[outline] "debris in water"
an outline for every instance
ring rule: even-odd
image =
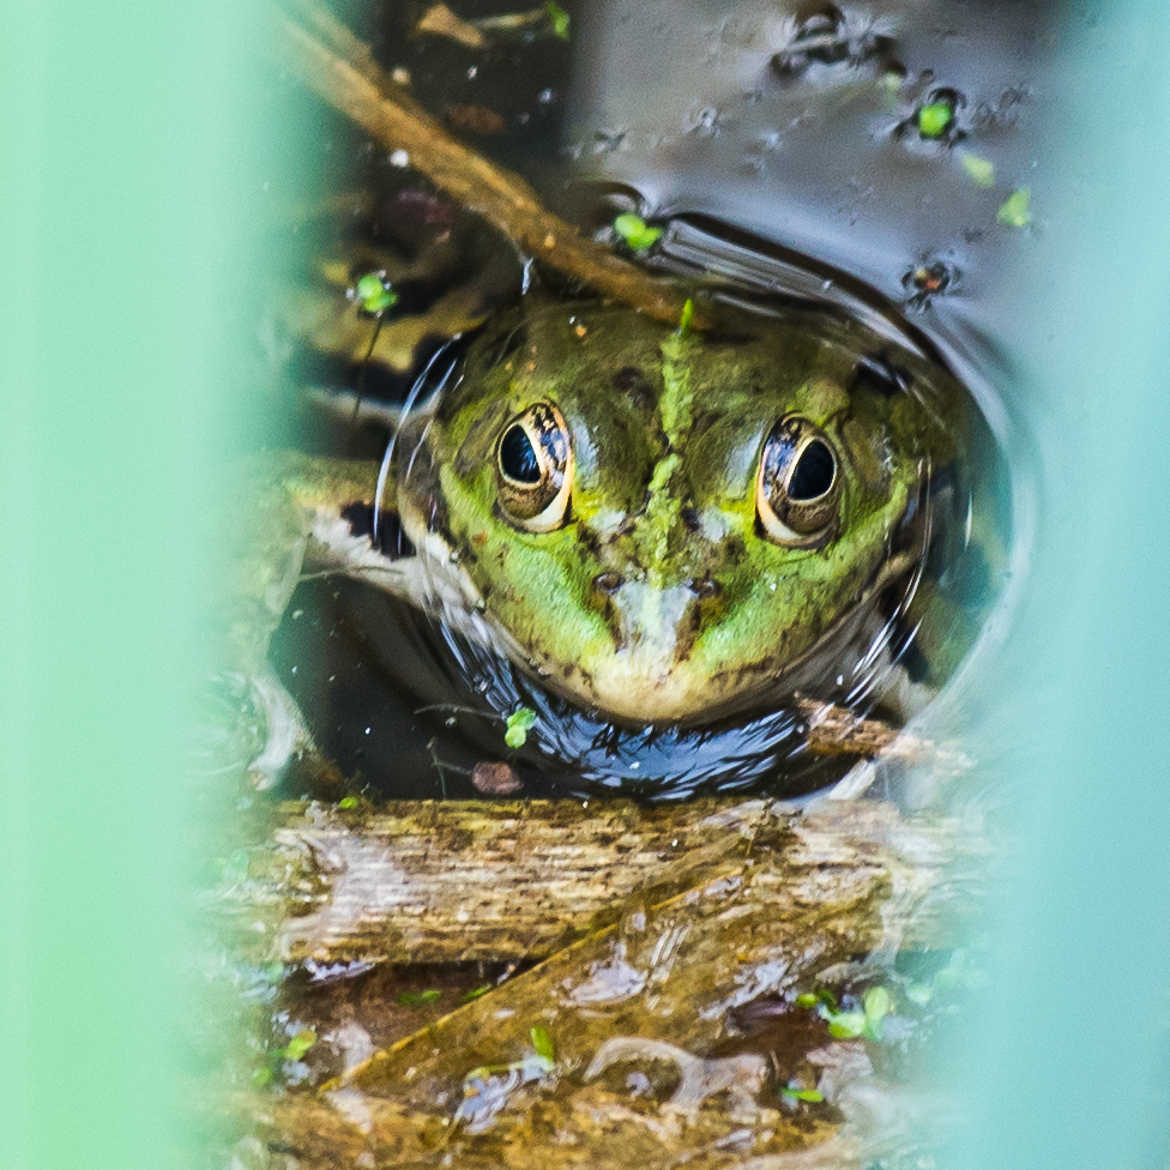
[[[570,16],[560,5],[550,0],[546,0],[545,8],[548,14],[553,34],[558,38],[566,41],[570,40]]]
[[[633,213],[622,213],[613,220],[613,228],[630,249],[636,252],[642,252],[650,248],[662,235],[662,228],[649,226],[640,216]]]
[[[997,214],[997,221],[1006,226],[1018,228],[1027,227],[1032,221],[1030,206],[1030,188],[1022,187],[1013,191],[998,209]]]
[[[437,1001],[441,996],[441,991],[437,989],[428,989],[423,991],[413,992],[401,992],[396,997],[396,1003],[414,1009]]]
[[[536,717],[535,711],[528,707],[520,706],[507,717],[504,739],[507,746],[516,749],[523,747],[527,739],[527,733],[535,723]]]
[[[508,763],[496,761],[481,761],[474,766],[471,778],[472,784],[479,793],[486,795],[501,796],[514,794],[523,788],[523,783],[514,769]]]
[[[963,152],[960,157],[963,166],[968,175],[978,187],[989,188],[995,184],[995,168],[993,163],[989,160],[967,152]]]
[[[415,29],[416,33],[428,33],[448,38],[471,49],[479,49],[485,47],[486,39],[479,29],[456,15],[447,5],[440,3],[429,8],[420,20]]]
[[[954,109],[952,104],[944,100],[930,102],[919,110],[917,122],[920,135],[924,138],[931,139],[938,139],[944,135],[952,123],[954,116]]]
[[[462,130],[481,135],[495,135],[503,133],[506,129],[506,122],[499,113],[485,106],[473,104],[462,103],[447,106],[445,116],[448,123]]]
[[[550,1065],[555,1063],[555,1046],[550,1034],[542,1025],[533,1025],[530,1030],[530,1038],[537,1055],[548,1061]]]
[[[385,274],[380,272],[369,272],[358,279],[353,288],[351,298],[357,301],[363,311],[373,314],[379,314],[392,307],[398,302],[399,298],[385,279]]]
[[[819,1090],[802,1088],[796,1082],[789,1082],[781,1091],[781,1097],[787,1101],[795,1102],[820,1103],[824,1101],[824,1096]]]

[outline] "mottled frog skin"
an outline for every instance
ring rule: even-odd
[[[817,686],[844,668],[894,605],[906,609],[927,558],[941,474],[964,464],[972,413],[959,386],[940,368],[823,313],[793,310],[780,319],[744,314],[712,334],[682,334],[626,309],[573,303],[503,318],[477,339],[431,409],[407,416],[395,437],[376,509],[383,536],[395,523],[406,539],[383,554],[355,518],[372,499],[376,468],[293,456],[280,471],[302,516],[317,558],[366,577],[504,652],[516,665],[581,706],[625,723],[700,723]]]

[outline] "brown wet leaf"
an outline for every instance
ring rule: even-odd
[[[440,3],[429,8],[416,26],[416,33],[437,35],[453,40],[471,49],[479,49],[485,47],[486,41],[482,33],[473,25],[457,16],[447,5]]]
[[[523,789],[523,783],[513,768],[508,763],[481,761],[475,765],[471,777],[473,786],[481,793],[487,795],[512,795]]]
[[[494,135],[503,133],[507,125],[501,115],[488,107],[472,104],[455,104],[446,107],[445,116],[449,124],[459,129],[482,135]]]

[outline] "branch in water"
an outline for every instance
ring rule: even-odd
[[[280,60],[310,89],[386,147],[408,151],[411,165],[460,203],[484,217],[527,254],[652,317],[672,325],[678,324],[687,298],[678,288],[655,280],[601,246],[583,237],[578,230],[543,207],[535,191],[522,179],[460,144],[379,68],[369,49],[314,0],[297,0],[302,24],[275,7],[272,11]],[[702,328],[702,321],[692,320],[692,328]]]

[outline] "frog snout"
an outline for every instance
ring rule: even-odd
[[[692,628],[692,612],[700,601],[700,595],[687,583],[664,585],[645,580],[631,580],[623,582],[609,594],[611,620],[618,654],[631,656],[645,672],[668,671],[678,661],[680,652],[690,640],[682,634]]]

